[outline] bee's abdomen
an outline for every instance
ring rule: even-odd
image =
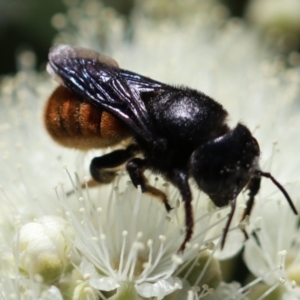
[[[45,108],[44,118],[46,128],[53,139],[63,146],[86,150],[94,148],[102,148],[115,145],[130,136],[129,132],[125,126],[117,119],[112,115],[97,106],[91,104],[83,99],[78,95],[72,92],[63,86],[58,86],[50,97]]]

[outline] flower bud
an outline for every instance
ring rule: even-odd
[[[68,255],[71,248],[74,235],[70,226],[63,218],[52,216],[44,216],[35,222],[31,222],[24,225],[14,239],[13,248],[16,262],[22,272],[31,278],[41,276],[44,282],[50,283],[58,280],[69,262]]]

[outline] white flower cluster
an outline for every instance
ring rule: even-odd
[[[13,77],[3,78],[0,90],[0,156],[1,160],[0,187],[1,214],[0,231],[0,299],[70,299],[75,300],[108,299],[112,300],[135,299],[179,300],[260,299],[271,296],[275,299],[300,299],[299,219],[291,211],[284,197],[272,183],[264,179],[251,216],[244,224],[250,238],[246,242],[239,223],[248,196],[242,193],[238,199],[238,206],[224,249],[220,250],[220,238],[230,208],[216,209],[206,195],[193,189],[195,225],[193,237],[183,253],[177,252],[184,237],[184,211],[178,191],[161,179],[148,174],[150,182],[168,195],[173,210],[168,214],[160,202],[133,187],[127,175],[121,173],[113,184],[83,190],[80,185],[85,181],[90,159],[101,154],[97,149],[85,154],[56,146],[43,127],[42,117],[43,105],[56,84],[47,76],[34,71],[32,53],[24,53],[20,59],[20,72]],[[138,3],[128,25],[110,9],[93,0],[70,1],[67,15],[56,15],[52,21],[60,31],[57,41],[109,51],[122,67],[167,83],[188,85],[204,92],[223,104],[230,114],[230,123],[234,126],[240,119],[252,130],[262,149],[261,168],[265,171],[271,171],[286,188],[299,211],[299,179],[298,136],[299,120],[297,116],[300,94],[300,67],[285,70],[281,61],[270,59],[269,54],[260,50],[255,36],[236,20],[225,20],[226,12],[221,6],[207,5],[207,1],[198,1],[196,10],[173,6],[173,13],[178,16],[177,23],[169,17],[161,17],[172,1],[163,1],[163,6]],[[234,281],[231,277],[235,263],[235,256],[244,247],[242,258],[250,272],[243,274],[236,272]],[[194,1],[188,1],[186,6],[191,8]],[[231,263],[222,263],[230,257]]]

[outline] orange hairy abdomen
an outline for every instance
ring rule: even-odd
[[[49,98],[45,108],[44,119],[46,128],[53,139],[63,146],[86,150],[94,148],[102,148],[115,145],[119,143],[130,136],[129,130],[125,126],[125,125],[111,114],[83,99],[63,86],[58,86]]]

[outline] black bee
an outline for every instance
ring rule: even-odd
[[[217,207],[222,207],[231,203],[231,211],[224,229],[221,245],[222,248],[235,210],[237,196],[245,187],[249,192],[249,199],[243,217],[250,214],[254,201],[254,197],[258,193],[262,176],[269,178],[281,190],[296,215],[297,211],[285,189],[268,173],[261,171],[259,167],[260,150],[258,143],[246,126],[240,123],[232,129],[226,124],[227,112],[220,104],[199,91],[182,86],[178,87],[168,85],[120,68],[114,60],[90,50],[64,45],[58,45],[51,48],[49,55],[48,72],[61,84],[50,97],[45,112],[45,121],[48,131],[56,141],[66,146],[85,149],[106,147],[117,144],[131,137],[131,142],[127,147],[93,159],[90,166],[91,177],[99,183],[110,183],[117,174],[111,170],[126,163],[126,168],[134,186],[140,186],[142,191],[156,196],[163,202],[168,212],[171,207],[165,194],[148,183],[143,173],[147,169],[160,174],[180,191],[185,210],[185,221],[186,231],[184,239],[179,250],[183,251],[193,234],[194,220],[191,203],[193,199],[188,178],[193,178],[200,190],[206,193]]]

